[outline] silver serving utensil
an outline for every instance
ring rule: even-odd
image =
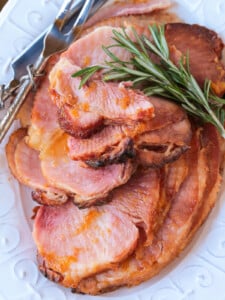
[[[42,33],[26,48],[12,61],[13,76],[14,80],[18,80],[27,73],[27,66],[34,63],[37,60],[41,53],[44,46],[44,38],[48,31],[49,31],[50,27]],[[84,0],[76,0],[71,6],[70,10],[63,19],[63,23],[61,20],[62,27],[61,25],[62,32],[66,32],[68,27],[69,29],[72,25],[72,23],[77,16],[81,7],[84,2]],[[96,0],[92,8],[90,13],[90,17],[107,1],[103,0]],[[16,82],[14,82],[14,85],[16,85]]]
[[[38,58],[40,56],[44,46],[44,39],[46,35],[51,29],[52,25],[43,32],[27,47],[12,61],[11,67],[13,71],[13,80],[18,80],[27,73],[27,66],[34,63]],[[72,3],[71,2],[70,10],[66,13],[64,17],[60,18],[60,22],[61,24],[60,29],[61,31],[65,30],[65,26],[70,22],[74,20],[79,12],[84,2],[84,0],[77,0]],[[64,15],[64,10],[63,13]]]
[[[102,1],[87,0],[83,1],[79,0],[76,1],[76,5],[74,7],[74,0],[66,0],[63,4],[55,21],[50,27],[45,36],[43,49],[34,66],[30,65],[27,66],[27,75],[21,77],[18,84],[18,79],[14,79],[10,84],[9,95],[4,91],[4,86],[1,86],[0,93],[0,109],[5,107],[4,106],[5,101],[16,91],[16,95],[2,120],[0,120],[0,143],[10,127],[26,97],[30,91],[35,85],[35,78],[41,76],[44,68],[49,57],[55,53],[63,51],[71,44],[81,27],[90,15],[91,11],[97,11],[106,1],[100,0]],[[68,20],[75,14],[74,10],[78,11],[81,4],[83,5],[74,21],[68,27]],[[94,2],[96,2],[95,7]]]

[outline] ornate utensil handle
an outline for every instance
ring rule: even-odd
[[[46,63],[46,59],[44,59],[41,55],[39,59],[33,68],[30,66],[28,69],[28,74],[22,78],[20,82],[18,82],[18,86],[14,87],[12,86],[10,91],[10,85],[8,90],[7,88],[7,93],[4,93],[4,89],[2,89],[1,94],[1,105],[0,109],[3,109],[5,100],[4,97],[6,98],[13,97],[13,95],[18,89],[18,92],[13,99],[4,116],[0,121],[0,142],[2,141],[5,135],[9,129],[17,114],[28,94],[35,85],[36,77],[42,76],[42,72]]]

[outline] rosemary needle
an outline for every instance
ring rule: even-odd
[[[135,38],[135,42],[129,37],[125,30],[119,32],[113,29],[113,39],[115,42],[113,45],[103,48],[110,60],[99,66],[93,66],[85,68],[72,75],[72,77],[81,77],[80,87],[85,84],[94,73],[103,69],[103,80],[108,81],[114,80],[121,81],[132,81],[134,86],[138,85],[147,96],[155,95],[169,98],[182,106],[188,113],[201,119],[202,121],[211,123],[217,128],[221,135],[225,138],[225,131],[224,126],[225,112],[223,107],[225,100],[216,96],[211,89],[211,82],[206,79],[202,90],[196,80],[190,72],[189,63],[189,56],[182,57],[178,66],[171,61],[169,55],[169,50],[164,32],[164,26],[153,25],[148,27],[153,40],[152,42],[145,36],[139,36],[133,28],[133,34]],[[131,57],[129,61],[123,61],[113,53],[111,49],[115,47],[120,47],[131,53]],[[159,62],[154,62],[151,57],[151,53],[159,58]]]

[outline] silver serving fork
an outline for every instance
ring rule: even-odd
[[[65,50],[72,42],[79,33],[81,27],[90,15],[94,14],[107,0],[74,0],[66,0],[63,4],[54,22],[47,32],[44,39],[44,47],[38,59],[34,65],[27,66],[27,75],[23,76],[20,80],[13,80],[10,84],[9,89],[9,95],[5,94],[4,88],[0,88],[0,109],[5,107],[4,106],[5,101],[10,97],[12,93],[16,91],[16,95],[6,112],[2,120],[0,120],[0,143],[9,129],[26,97],[32,88],[35,87],[35,83],[36,77],[42,76],[42,72],[49,57],[58,52]],[[69,22],[71,18],[77,12],[77,16],[73,22]]]

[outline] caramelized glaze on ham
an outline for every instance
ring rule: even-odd
[[[189,52],[190,68],[191,72],[202,87],[203,87],[205,79],[212,80],[212,87],[214,91],[217,95],[222,96],[225,92],[225,69],[221,61],[220,62],[223,47],[223,43],[216,33],[204,27],[197,25],[192,25],[181,23],[176,23],[174,24],[166,24],[165,31],[166,39],[168,43],[170,50],[170,54],[172,59],[175,63],[179,63],[179,61],[182,55],[186,55],[187,51]]]

